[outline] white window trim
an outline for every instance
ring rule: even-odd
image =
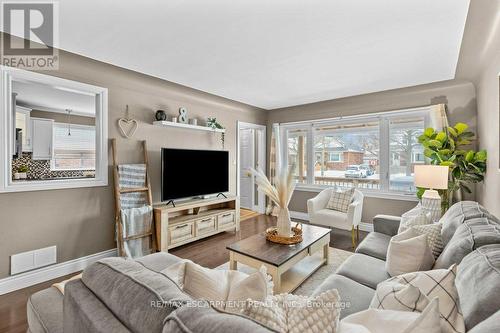
[[[423,116],[424,120],[424,127],[428,127],[430,123],[430,116],[431,108],[428,106],[409,109],[366,114],[336,118],[315,120],[299,122],[272,124],[279,127],[280,137],[280,142],[287,142],[287,134],[288,130],[302,130],[307,132],[307,146],[308,165],[314,166],[314,146],[313,137],[314,128],[335,124],[350,124],[354,123],[375,121],[379,121],[379,146],[380,186],[382,190],[359,189],[368,197],[375,197],[399,200],[418,201],[415,193],[395,191],[390,191],[390,167],[389,163],[390,151],[390,119],[412,118],[416,116]],[[314,184],[314,175],[308,166],[306,183],[297,183],[296,189],[302,191],[308,191],[319,192],[329,186]],[[287,147],[281,147],[281,160],[288,166],[287,155]]]
[[[0,66],[0,90],[2,101],[0,109],[0,193],[76,188],[108,186],[108,92],[107,88],[100,87],[47,75],[4,66]],[[13,182],[11,174],[12,160],[11,148],[13,144],[12,130],[12,99],[11,95],[13,78],[26,81],[42,83],[54,87],[62,87],[96,96],[96,178],[66,179]]]
[[[60,169],[56,168],[55,165],[55,147],[54,149],[54,158],[50,160],[50,170],[53,171],[95,171],[95,167],[94,169],[86,168],[81,168],[63,169],[65,168]],[[95,126],[89,125],[75,124],[71,124],[71,128],[90,128],[95,129]],[[55,122],[54,125],[61,125],[68,126],[68,124],[66,123]]]

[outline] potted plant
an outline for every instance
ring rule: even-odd
[[[419,137],[419,141],[424,147],[424,155],[430,160],[431,164],[449,166],[449,176],[448,189],[440,191],[444,211],[448,208],[453,198],[457,201],[462,200],[462,190],[468,193],[472,192],[470,185],[483,181],[486,170],[487,153],[486,150],[474,151],[476,150],[469,149],[475,133],[468,131],[468,125],[463,123],[458,123],[452,127],[448,127],[441,131],[430,128],[425,129],[424,133]],[[419,189],[416,195],[420,197],[426,189]]]
[[[28,166],[26,165],[22,165],[18,167],[16,172],[14,174],[14,179],[18,180],[21,179],[27,179],[27,173],[29,170]]]
[[[210,118],[210,116],[207,120],[207,126],[213,129],[213,130],[218,129],[224,129],[224,127],[219,123],[217,121],[215,117]],[[225,138],[225,133],[223,132],[221,132],[221,141],[222,147],[224,150]]]

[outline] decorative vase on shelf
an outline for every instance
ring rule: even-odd
[[[277,231],[279,236],[290,237],[292,234],[291,223],[289,211],[288,207],[284,207],[286,208],[279,208],[279,213],[277,219]]]

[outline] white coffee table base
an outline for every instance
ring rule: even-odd
[[[230,250],[230,258],[229,265],[231,270],[237,270],[237,264],[238,262],[254,268],[259,269],[263,264],[267,269],[267,273],[272,277],[274,285],[274,294],[292,292],[297,288],[310,276],[318,269],[322,266],[327,264],[329,259],[329,249],[330,235],[327,234],[309,247],[304,249],[286,262],[279,266],[275,266],[245,255]],[[323,253],[318,253],[320,251]]]

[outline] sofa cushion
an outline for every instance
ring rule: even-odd
[[[340,313],[340,317],[341,319],[351,314],[367,309],[374,294],[374,290],[344,276],[336,274],[332,274],[321,283],[313,292],[312,296],[318,295],[325,291],[336,288],[339,294],[342,306]]]
[[[363,254],[377,258],[382,260],[386,260],[387,251],[391,237],[391,236],[382,233],[376,232],[371,232],[366,236],[364,240],[360,243],[355,252]]]
[[[376,289],[377,284],[389,278],[390,277],[385,268],[385,261],[362,254],[356,253],[348,258],[338,269],[336,273],[351,279],[359,283],[374,289]]]
[[[163,252],[159,252],[151,254],[134,260],[141,264],[145,267],[156,272],[159,272],[174,264],[181,262],[183,259],[171,254]]]
[[[51,287],[35,293],[29,297],[27,304],[27,319],[30,331],[33,333],[56,333],[63,332],[63,296],[59,290],[54,287]]]
[[[79,333],[106,333],[110,332],[117,333],[128,333],[130,332],[96,296],[85,286],[81,280],[75,280],[67,283],[65,289],[65,293],[63,305],[64,320],[64,332]]]
[[[465,221],[470,219],[482,217],[486,217],[490,219],[496,223],[500,223],[498,219],[492,215],[483,207],[479,203],[472,201],[461,201],[456,203],[450,207],[440,220],[443,225],[442,230],[442,234],[444,245],[446,245],[451,239],[457,228]]]
[[[478,324],[471,330],[467,333],[483,333],[500,332],[500,310],[494,313],[494,314]]]
[[[196,306],[184,306],[175,311],[166,318],[162,333],[184,333],[191,332],[202,333],[225,332],[250,333],[262,333],[277,332],[245,316],[236,314],[232,314],[212,308],[206,303],[200,301],[194,302]]]
[[[82,278],[83,283],[106,305],[114,315],[132,331],[162,332],[163,320],[182,303],[191,298],[183,293],[171,279],[161,274],[148,269],[141,264],[133,260],[121,258],[107,258],[93,264],[84,270]]]
[[[484,217],[482,218],[475,218],[464,221],[456,230],[454,235],[448,243],[442,253],[436,261],[435,268],[446,268],[454,264],[459,264],[463,258],[476,249],[488,244],[500,244],[500,225],[488,218]]]
[[[486,245],[474,251],[465,257],[458,267],[456,282],[461,308],[464,316],[466,327],[469,330],[493,314],[500,309],[500,244]]]
[[[345,213],[329,209],[321,209],[314,214],[314,223],[317,224],[326,226],[330,227],[334,227],[347,230],[351,230],[352,226],[347,220],[347,214]]]

